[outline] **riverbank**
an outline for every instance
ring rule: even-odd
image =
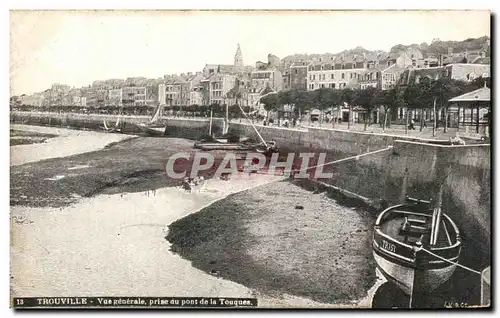
[[[23,145],[38,143],[42,143],[51,138],[59,136],[54,134],[50,134],[28,131],[10,129],[10,146]]]
[[[170,224],[167,238],[172,244],[172,250],[191,261],[195,267],[210,273],[236,282],[270,295],[290,294],[311,299],[318,302],[340,305],[355,305],[368,294],[368,290],[375,284],[376,278],[371,244],[373,224],[376,216],[362,208],[349,207],[338,204],[326,194],[309,191],[287,181],[273,183],[232,195],[194,214]]]
[[[38,143],[26,145],[18,145],[10,147],[10,165],[15,166],[37,161],[54,158],[65,157],[84,153],[98,150],[103,148],[109,144],[133,138],[135,136],[115,134],[107,134],[91,131],[81,131],[69,129],[50,127],[23,125],[11,125],[10,129],[28,132],[55,135],[55,137],[49,138],[42,143]]]
[[[177,187],[163,176],[164,162],[170,153],[192,148],[192,141],[172,138],[141,138],[116,143],[101,150],[82,153],[68,157],[48,159],[11,167],[11,297],[48,296],[93,296],[97,295],[120,296],[235,297],[258,297],[260,307],[317,307],[326,305],[306,299],[285,294],[273,298],[241,285],[203,272],[192,267],[190,262],[170,252],[170,244],[165,240],[167,224],[199,210],[233,193],[279,180],[279,177],[255,174],[248,179],[232,178],[228,181],[207,180],[205,186],[189,193]],[[32,127],[34,131],[54,132],[57,128]],[[79,134],[77,144],[86,143],[88,136]],[[161,173],[137,173],[137,169],[144,171],[161,169]],[[115,183],[106,183],[114,178],[122,181]]]
[[[82,199],[78,203],[62,208],[38,208],[15,206],[11,208],[11,282],[12,296],[93,296],[97,295],[118,296],[139,295],[143,296],[238,297],[249,297],[252,292],[243,286],[211,276],[191,267],[189,262],[169,252],[169,244],[164,240],[166,224],[200,209],[230,194],[274,181],[276,177],[258,175],[246,180],[236,179],[228,181],[208,180],[203,190],[191,194],[177,187],[159,189],[154,192],[105,195]]]

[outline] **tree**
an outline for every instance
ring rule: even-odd
[[[243,114],[241,112],[240,108],[237,104],[233,104],[235,105],[230,106],[228,111],[230,120],[231,119],[234,118],[240,118]]]
[[[424,115],[424,110],[431,107],[433,105],[432,94],[434,82],[428,78],[426,76],[420,83],[416,84],[417,90],[417,94],[415,99],[413,102],[413,109],[420,109],[420,117],[419,115],[420,123],[420,133],[423,129]]]
[[[342,99],[342,93],[340,90],[336,89],[331,89],[329,95],[328,95],[332,109],[332,116],[333,114],[333,109],[339,107],[341,107]],[[337,119],[337,116],[333,116],[332,120],[332,124],[334,128],[335,127],[335,123]]]
[[[332,90],[327,88],[320,88],[318,89],[313,91],[311,96],[313,101],[315,105],[321,112],[320,119],[320,124],[322,121],[323,115],[325,110],[329,108],[331,105],[332,100],[331,95]]]
[[[381,98],[380,94],[380,90],[376,88],[370,86],[365,89],[357,90],[356,89],[353,101],[356,105],[362,106],[363,110],[364,130],[366,130],[368,124],[367,119],[370,120],[372,111],[380,104]]]
[[[487,88],[488,87],[491,87],[491,78],[489,77],[482,77],[482,76],[474,79],[474,80],[467,84],[467,85],[465,88],[467,92],[473,91],[484,87],[486,83]]]
[[[349,107],[349,113],[348,118],[349,116],[348,123],[348,129],[350,129],[352,117],[352,106],[354,95],[354,91],[350,88],[345,88],[342,90],[341,101],[341,102],[347,104]]]
[[[416,84],[411,83],[405,87],[402,96],[403,105],[405,110],[405,131],[406,135],[408,133],[409,117],[410,117],[409,113],[409,109],[413,109],[415,101],[418,97],[418,88]]]
[[[384,114],[383,129],[385,131],[387,124],[388,115],[392,115],[392,111],[397,110],[398,106],[403,105],[402,98],[402,90],[397,87],[384,91],[381,91],[380,97],[381,99],[381,104],[384,110]]]
[[[289,98],[291,102],[294,106],[294,111],[300,120],[302,116],[302,115],[306,110],[310,109],[312,104],[311,95],[306,91],[302,90],[292,89],[290,92]]]
[[[276,110],[278,114],[278,123],[280,123],[281,119],[282,111],[284,111],[284,105],[290,104],[289,98],[288,94],[289,95],[288,91],[281,91],[277,93],[277,98],[278,96],[279,103]]]
[[[267,121],[269,120],[269,115],[270,111],[276,111],[278,108],[280,104],[280,100],[279,99],[278,94],[270,94],[260,99],[260,103],[264,104],[264,108],[267,112],[266,122]]]
[[[445,123],[444,128],[444,132],[448,131],[447,130],[448,122],[448,112],[449,100],[454,97],[458,96],[466,92],[470,88],[474,87],[479,83],[470,84],[466,84],[465,82],[447,78],[441,78],[432,83],[431,93],[434,103],[439,103],[440,107],[439,108],[440,110],[444,110]],[[433,131],[433,136],[435,133],[435,128]]]

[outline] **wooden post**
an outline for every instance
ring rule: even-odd
[[[479,133],[479,119],[480,115],[479,112],[480,110],[479,103],[476,103],[476,107],[477,111],[476,110],[477,115],[476,122],[476,133]]]
[[[350,129],[351,125],[351,120],[352,110],[351,105],[349,105],[348,120],[348,129]]]
[[[213,112],[211,107],[210,112],[210,120],[209,131],[209,135],[212,136],[212,120]]]
[[[432,135],[433,137],[435,136],[436,126],[436,122],[437,118],[436,113],[436,99],[434,99],[433,108],[433,116],[434,120],[433,125],[433,131]]]
[[[444,125],[444,133],[448,132],[447,131],[448,121],[448,115],[447,106],[445,106],[444,111],[445,122]]]

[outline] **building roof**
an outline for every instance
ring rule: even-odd
[[[440,77],[442,74],[445,68],[443,67],[431,67],[427,68],[407,68],[403,73],[400,84],[405,85],[412,83],[415,83],[416,78],[422,78],[427,77],[432,79],[436,79]]]
[[[475,60],[479,58],[480,58],[482,57],[478,54],[468,54],[466,57],[468,63],[474,63]]]
[[[453,102],[461,102],[480,101],[485,101],[489,102],[491,93],[490,94],[490,90],[485,84],[485,87],[476,90],[459,96],[453,98],[448,101]]]
[[[446,63],[450,64],[453,63],[463,63],[465,57],[462,55],[454,55],[450,57],[450,56],[445,57],[443,62]]]
[[[219,72],[222,73],[229,73],[233,72],[233,65],[220,65],[218,66],[219,68]]]
[[[345,55],[343,62],[346,63],[353,63],[354,61],[354,56],[352,55],[347,55],[346,57]]]
[[[406,67],[400,66],[396,64],[393,64],[389,66],[382,70],[385,73],[397,73],[404,72],[406,69]]]
[[[377,59],[377,54],[375,53],[367,53],[365,56],[366,61],[376,61]]]
[[[491,58],[489,57],[481,57],[473,61],[474,64],[491,64]]]
[[[387,58],[390,59],[396,59],[402,55],[399,53],[390,53]]]
[[[365,57],[362,55],[356,55],[354,58],[354,62],[363,62],[365,61]]]
[[[312,63],[309,61],[298,61],[300,62],[296,62],[292,63],[290,67],[292,68],[293,67],[306,67],[310,65]]]

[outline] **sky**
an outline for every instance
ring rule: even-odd
[[[443,40],[462,40],[473,37],[490,36],[490,11],[270,11],[266,12],[258,11],[10,11],[10,87],[12,95],[29,94],[47,89],[55,82],[77,87],[89,85],[95,80],[141,76],[152,78],[162,77],[166,74],[201,71],[205,64],[232,64],[238,42],[241,47],[245,65],[253,65],[259,60],[267,62],[267,55],[271,53],[281,58],[296,53],[334,53],[360,46],[370,50],[388,50],[396,44],[429,43],[435,38]]]

